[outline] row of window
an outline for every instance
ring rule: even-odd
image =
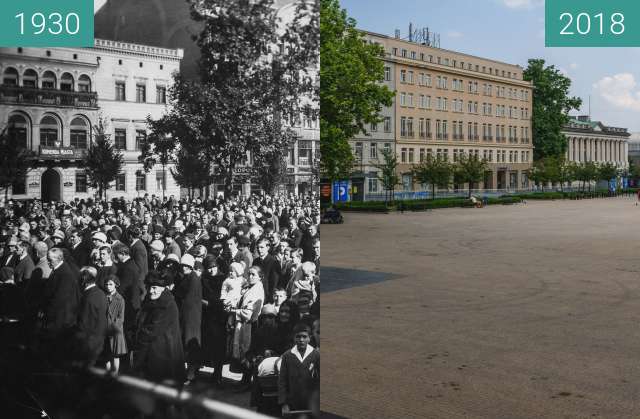
[[[391,55],[418,60],[423,62],[436,63],[440,65],[449,66],[456,68],[465,69],[469,71],[474,71],[499,76],[515,79],[519,78],[517,73],[472,63],[445,57],[435,56],[423,53],[418,54],[416,51],[409,51],[403,48],[399,50],[397,47],[393,47],[391,51]]]
[[[496,142],[504,142],[508,139],[512,143],[518,143],[518,133],[520,133],[520,139],[523,144],[529,143],[529,127],[508,126],[508,132],[506,125],[501,125],[495,124]],[[400,136],[404,138],[415,138],[414,125],[414,117],[401,117],[400,122]],[[433,139],[432,123],[432,119],[418,118],[418,137],[425,139]],[[435,122],[435,140],[449,140],[448,124],[448,120],[441,120],[437,119]],[[479,141],[479,122],[467,122],[467,140],[474,141]],[[454,140],[464,140],[463,121],[458,121],[454,120],[451,125],[452,127]],[[483,141],[493,141],[493,124],[489,124],[483,123],[482,130]]]
[[[115,86],[115,101],[127,101],[126,86],[124,81],[116,81]],[[147,103],[146,85],[142,83],[137,83],[136,86],[135,101],[138,103]],[[166,104],[166,97],[167,91],[165,86],[156,86],[156,98],[155,103],[160,104]]]
[[[76,81],[70,73],[66,72],[62,74],[59,83],[54,72],[50,71],[45,71],[40,80],[37,72],[32,69],[26,69],[22,75],[22,82],[21,86],[29,88],[56,89],[66,91],[91,92],[91,80],[88,76],[83,74]],[[8,86],[18,86],[19,82],[19,71],[12,67],[8,67],[3,73],[2,84]]]
[[[530,151],[526,150],[509,150],[507,155],[507,150],[495,150],[495,154],[496,160],[494,160],[494,149],[482,150],[482,155],[480,149],[452,149],[451,160],[456,162],[465,154],[479,159],[481,155],[487,162],[494,163],[526,163],[531,161]],[[411,164],[416,163],[415,158],[416,149],[419,153],[418,158],[418,162],[422,162],[426,159],[435,158],[440,160],[449,161],[450,159],[449,149],[435,149],[435,156],[434,149],[428,148],[421,148],[417,149],[408,147],[406,148],[401,148],[400,159],[400,163]]]
[[[61,130],[61,124],[60,120],[51,114],[46,114],[40,121],[40,144],[44,146],[53,147],[57,147],[61,145],[62,138],[60,134]],[[8,122],[8,133],[11,139],[25,148],[30,148],[29,140],[31,133],[31,125],[29,120],[22,114],[15,113],[10,116]],[[78,148],[87,148],[90,129],[89,121],[84,117],[78,116],[73,119],[70,124],[70,146]]]
[[[417,108],[431,110],[434,103],[436,111],[449,111],[448,97],[436,97],[434,102],[430,95],[419,94],[417,98]],[[524,107],[520,107],[501,105],[497,104],[495,107],[495,117],[508,117],[512,119],[529,119],[529,109]],[[399,97],[400,107],[415,107],[414,102],[414,93],[399,92]],[[451,110],[454,112],[463,112],[464,99],[452,99],[452,105]],[[471,114],[479,114],[479,102],[473,101],[467,101],[467,112]],[[482,105],[482,115],[489,116],[493,116],[493,104],[484,102]]]
[[[520,89],[495,85],[496,97],[516,100],[529,101],[529,91],[525,89]],[[420,72],[417,76],[417,86],[432,87],[432,74]],[[400,69],[400,84],[414,84],[414,71],[410,70]],[[445,90],[449,89],[449,80],[447,76],[443,76],[437,75],[435,88]],[[460,92],[464,92],[464,80],[453,77],[451,84],[451,90]],[[478,81],[468,81],[467,86],[467,93],[479,94],[479,85]],[[494,85],[490,83],[482,83],[482,94],[485,96],[493,96],[493,89]],[[391,67],[385,67],[385,81],[391,81]]]

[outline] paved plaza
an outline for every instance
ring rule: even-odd
[[[322,355],[321,410],[338,416],[356,418],[640,418],[640,206],[635,206],[635,197],[575,201],[529,202],[524,205],[497,206],[481,209],[462,208],[399,214],[346,214],[344,225],[325,225],[322,229]]]

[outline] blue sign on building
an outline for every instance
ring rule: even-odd
[[[627,189],[629,186],[629,179],[625,177],[623,177],[622,180],[623,189]]]
[[[609,190],[613,192],[616,190],[617,186],[617,180],[614,178],[609,181]]]
[[[345,202],[349,201],[349,180],[340,180],[338,181],[334,181],[333,188],[333,202]]]

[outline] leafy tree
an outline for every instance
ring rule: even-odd
[[[145,141],[141,146],[141,152],[137,159],[143,164],[144,171],[148,173],[158,162],[162,167],[163,179],[166,183],[166,169],[170,162],[175,159],[176,143],[175,139],[170,136],[172,129],[164,125],[169,122],[167,119],[153,120],[148,116],[147,122],[150,132]],[[164,200],[166,184],[163,184],[162,195]]]
[[[356,28],[355,20],[348,17],[346,11],[341,8],[338,0],[320,0],[321,8],[320,32],[321,36],[320,49],[321,64],[320,74],[321,82],[320,86],[321,170],[330,180],[347,178],[355,161],[348,140],[360,133],[366,134],[365,124],[380,122],[379,114],[384,106],[391,106],[394,93],[381,83],[384,79],[384,64],[380,58],[385,54],[381,46],[364,42],[362,34]]]
[[[81,164],[84,168],[86,172],[89,185],[93,188],[98,188],[98,198],[106,198],[106,192],[111,186],[110,184],[116,180],[117,176],[120,172],[124,163],[123,154],[116,149],[110,140],[110,135],[105,133],[105,123],[104,118],[100,117],[94,131],[93,140],[85,157]]]
[[[395,195],[395,186],[400,183],[400,178],[397,172],[398,162],[397,155],[389,149],[385,148],[381,152],[383,159],[382,163],[374,164],[374,166],[381,171],[378,177],[385,191],[385,202],[388,202],[388,196],[390,192],[391,200],[393,202]]]
[[[636,179],[640,177],[640,164],[631,160],[629,160],[628,176],[634,179]]]
[[[561,186],[561,190],[564,191],[564,186],[566,183],[569,187],[575,179],[574,174],[574,163],[567,161],[564,156],[560,158],[557,158],[558,166],[558,180]]]
[[[451,183],[451,177],[454,171],[450,163],[445,160],[428,155],[424,161],[413,167],[412,171],[413,175],[418,182],[422,184],[429,184],[432,189],[432,199],[435,199],[436,195],[436,187],[441,188],[448,188]]]
[[[489,170],[489,165],[485,159],[480,159],[477,157],[464,153],[459,156],[454,168],[454,172],[457,178],[460,183],[468,183],[468,197],[471,198],[471,192],[473,184],[480,182],[484,179],[485,173]]]
[[[209,162],[204,159],[192,150],[186,148],[182,148],[177,153],[175,167],[171,168],[171,173],[178,185],[187,189],[189,197],[193,198],[193,190],[205,187],[209,184],[209,174],[210,166]]]
[[[560,132],[569,121],[568,113],[573,109],[579,109],[582,103],[580,98],[568,96],[571,83],[570,79],[564,75],[552,65],[545,67],[544,59],[530,59],[523,75],[524,80],[533,82],[532,135],[533,133],[534,159],[538,160],[548,156],[562,156],[566,152],[567,146],[566,137]]]
[[[615,164],[610,162],[600,164],[597,168],[597,180],[603,180],[608,182],[612,179],[617,178],[620,172]]]
[[[548,172],[546,171],[545,164],[544,160],[539,160],[534,162],[532,166],[529,170],[528,175],[529,179],[537,185],[541,185],[543,192],[545,184],[549,181],[548,176]]]
[[[0,134],[0,188],[5,188],[5,201],[7,200],[9,187],[19,181],[23,180],[27,174],[35,165],[35,153],[24,147],[14,136],[10,135],[11,126],[3,130]]]
[[[271,156],[285,154],[294,137],[293,130],[281,121],[296,119],[304,107],[317,103],[318,81],[314,74],[318,61],[317,51],[319,47],[319,10],[316,2],[297,2],[293,21],[279,27],[273,0],[202,0],[191,4],[191,16],[203,29],[196,38],[200,53],[199,69],[200,77],[198,81],[187,80],[178,74],[174,76],[174,83],[169,93],[171,109],[161,123],[171,138],[177,142],[176,149],[194,151],[202,162],[208,162],[209,168],[208,179],[224,183],[226,196],[230,196],[236,174],[233,170],[247,158],[247,152],[251,153],[255,161],[264,162]]]
[[[591,187],[591,182],[598,180],[599,176],[599,172],[598,167],[594,162],[585,162],[576,165],[574,169],[576,181],[577,180],[582,182],[582,191],[584,191],[587,184],[590,191]]]

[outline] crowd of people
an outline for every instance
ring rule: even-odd
[[[146,197],[128,201],[122,198],[109,201],[75,200],[70,202],[10,201],[0,209],[0,304],[3,342],[23,343],[47,358],[54,366],[103,366],[114,374],[135,374],[156,382],[168,381],[181,386],[197,380],[202,366],[213,368],[212,385],[221,385],[223,366],[229,364],[229,371],[243,375],[237,386],[250,392],[252,405],[262,412],[276,414],[317,409],[319,382],[319,318],[320,218],[317,196],[255,195],[250,197],[183,200]],[[277,375],[278,401],[263,398],[259,378]]]

